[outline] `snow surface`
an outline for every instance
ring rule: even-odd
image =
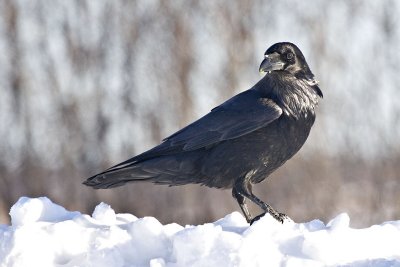
[[[91,216],[71,211],[51,202],[47,197],[35,198],[22,197],[11,209],[11,225],[0,225],[0,266],[108,266],[149,266],[153,267],[172,266],[346,266],[400,266],[400,221],[387,222],[364,229],[354,229],[349,227],[350,217],[344,213],[337,216],[326,225],[319,220],[303,223],[286,222],[282,225],[267,215],[262,218],[250,227],[240,213],[235,212],[215,222],[196,226],[188,225],[184,227],[174,223],[163,225],[153,217],[138,218],[130,214],[116,214],[109,205],[102,203],[97,206]]]

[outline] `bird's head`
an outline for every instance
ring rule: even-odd
[[[265,57],[260,66],[259,72],[263,74],[268,73],[275,71],[285,71],[290,73],[294,75],[299,78],[301,78],[297,76],[305,75],[304,79],[305,78],[313,77],[313,75],[309,68],[303,55],[299,48],[295,45],[291,43],[287,42],[283,42],[279,43],[276,43],[266,50],[264,57]]]
[[[279,43],[276,43],[266,50],[264,57],[265,57],[261,64],[258,71],[262,74],[282,71],[292,75],[298,79],[300,79],[305,82],[314,89],[315,92],[318,96],[323,97],[323,94],[318,85],[318,81],[316,81],[314,76],[309,67],[302,53],[299,48],[295,45],[291,43],[287,42],[283,42]]]

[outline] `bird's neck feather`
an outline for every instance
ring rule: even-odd
[[[318,95],[312,86],[319,86],[317,85],[311,85],[308,79],[296,78],[295,76],[282,73],[273,73],[266,74],[264,78],[259,82],[262,82],[258,88],[265,92],[266,96],[274,100],[283,110],[284,114],[297,118],[300,116],[306,116],[311,113],[314,116],[314,111],[318,103]]]

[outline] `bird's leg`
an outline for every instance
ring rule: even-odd
[[[243,196],[239,193],[236,191],[236,187],[233,187],[232,191],[232,195],[237,201],[248,223],[251,223],[252,221],[253,220],[251,215],[246,204],[246,200],[244,196]]]
[[[282,213],[280,213],[275,210],[268,204],[264,202],[257,197],[252,193],[251,183],[249,178],[247,174],[244,179],[240,179],[236,181],[233,188],[234,191],[243,197],[247,198],[251,201],[257,205],[267,213],[268,213],[281,223],[283,223],[284,220],[288,218],[288,216]],[[260,216],[256,216],[250,223],[252,223],[260,218]]]

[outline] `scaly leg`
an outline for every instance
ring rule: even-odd
[[[282,213],[280,213],[276,211],[268,204],[264,202],[254,195],[252,192],[251,184],[249,175],[245,175],[247,176],[243,179],[237,180],[233,188],[233,192],[243,197],[243,198],[247,198],[251,201],[257,205],[267,213],[268,213],[281,223],[283,223],[284,220],[288,218],[288,216]],[[238,198],[234,196],[238,201],[247,220],[249,221],[247,207],[244,203],[243,199],[242,204],[241,203]],[[250,223],[252,223],[260,218],[260,216],[258,216],[252,220],[250,220]],[[248,216],[246,213],[243,209],[242,205],[243,205],[247,211]]]
[[[248,223],[251,223],[252,221],[253,220],[251,215],[246,204],[246,199],[242,195],[237,192],[235,187],[233,187],[232,191],[232,195],[237,201]]]

